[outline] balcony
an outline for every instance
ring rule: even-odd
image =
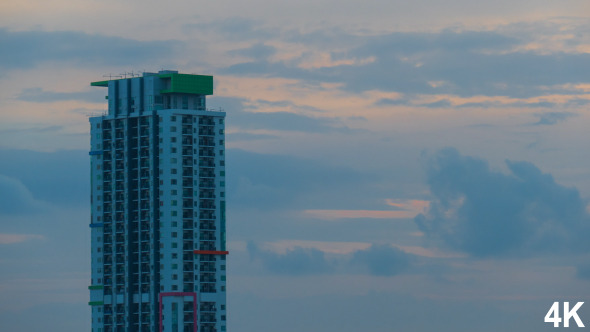
[[[216,293],[215,284],[213,283],[202,283],[200,286],[200,292],[207,293]],[[201,322],[211,322],[211,320],[205,320],[201,319]],[[214,315],[213,316],[214,318]]]

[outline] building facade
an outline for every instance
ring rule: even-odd
[[[175,71],[161,71],[136,77],[94,82],[90,85],[108,88],[108,111],[104,116],[90,118],[91,132],[91,241],[92,251],[90,297],[93,332],[149,331],[216,332],[226,331],[226,260],[225,229],[225,195],[224,112],[206,110],[206,95],[213,94],[213,76],[181,74]]]

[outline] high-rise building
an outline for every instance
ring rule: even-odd
[[[213,76],[181,74],[176,71],[161,71],[157,73],[145,73],[141,76],[93,82],[91,86],[108,87],[108,111],[102,116],[90,118],[91,132],[91,243],[92,251],[90,297],[93,332],[149,331],[216,332],[226,331],[226,283],[225,194],[224,112],[206,110],[206,96],[213,93]]]

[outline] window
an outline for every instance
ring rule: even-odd
[[[221,281],[226,281],[226,276],[224,275],[221,276]]]
[[[177,232],[172,232],[171,235],[174,239],[175,238],[177,237]]]
[[[171,203],[172,206],[177,206],[177,200],[172,200]]]
[[[173,267],[171,268],[175,270],[178,269],[178,264],[172,264],[171,266]]]
[[[176,142],[176,137],[171,137],[171,142],[174,143]]]
[[[171,132],[176,132],[177,129],[176,126],[171,126],[170,129]]]
[[[172,222],[172,227],[177,227],[178,223],[175,221]]]
[[[221,181],[220,184],[221,187],[225,187],[225,181]]]
[[[219,132],[219,134],[223,135],[224,134],[224,130],[222,129],[220,129]]]
[[[176,185],[177,183],[177,179],[171,179],[171,183],[172,185]]]
[[[171,211],[171,216],[177,216],[177,211]]]
[[[221,265],[220,268],[223,272],[224,271],[226,270],[226,265]]]
[[[171,194],[173,195],[177,195],[177,190],[171,190]]]
[[[176,285],[172,285],[172,290],[178,290],[178,286]]]
[[[226,315],[221,315],[221,319],[222,321],[226,321]]]
[[[226,310],[226,306],[225,305],[221,305],[221,310]]]
[[[225,192],[220,192],[220,197],[225,197]]]
[[[176,164],[177,162],[177,158],[171,158],[171,162],[172,164]]]
[[[171,170],[171,174],[177,174],[177,169],[173,168]]]
[[[219,150],[220,157],[221,156],[225,155],[224,154],[224,150]]]
[[[178,275],[177,274],[173,274],[172,276],[172,280],[178,280]]]
[[[224,145],[224,140],[219,140],[219,145]]]
[[[171,121],[176,121],[176,116],[171,116],[170,120],[171,118]]]
[[[172,248],[177,248],[178,244],[175,242],[172,243]]]
[[[178,258],[178,254],[176,253],[172,253],[172,259],[177,259]]]
[[[172,147],[171,150],[172,153],[176,153],[177,152],[177,148],[176,147]]]
[[[225,119],[221,118],[219,120],[219,124],[223,124],[224,120]]]
[[[101,124],[99,123],[97,123],[96,128],[100,128],[101,126]]]
[[[224,292],[226,291],[226,287],[225,286],[221,286],[221,291]]]
[[[225,161],[223,160],[220,161],[220,166],[225,166]]]
[[[225,171],[220,171],[220,176],[225,176]]]

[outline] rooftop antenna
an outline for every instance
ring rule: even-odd
[[[114,78],[116,79],[117,78],[122,78],[122,76],[120,75],[115,75],[108,73],[110,74],[106,74],[102,76],[104,77],[108,77],[110,81],[111,80]]]

